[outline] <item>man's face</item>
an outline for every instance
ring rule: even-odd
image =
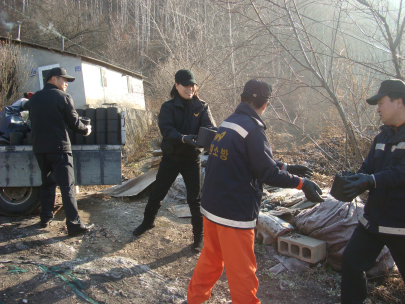
[[[59,76],[56,76],[52,77],[52,82],[56,87],[64,92],[66,92],[68,85],[67,79],[63,77]]]
[[[401,99],[397,99],[392,101],[389,97],[390,96],[385,96],[381,98],[380,98],[377,103],[377,112],[379,115],[381,122],[386,125],[396,125],[401,123],[402,122],[398,122],[398,108],[399,102],[402,102]]]
[[[197,86],[195,84],[191,84],[187,86],[185,86],[176,83],[175,85],[177,90],[178,91],[180,96],[185,99],[188,100],[192,99],[196,91]]]

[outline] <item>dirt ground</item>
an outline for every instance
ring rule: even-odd
[[[43,304],[58,303],[68,304],[85,303],[172,303],[176,304],[185,302],[188,284],[199,256],[191,251],[192,236],[190,219],[178,218],[168,211],[169,203],[163,204],[158,214],[155,228],[136,238],[131,233],[141,222],[150,188],[137,196],[129,198],[114,198],[94,193],[103,187],[80,187],[81,193],[77,195],[80,215],[84,223],[93,223],[94,227],[89,233],[75,237],[67,237],[65,219],[60,196],[56,196],[55,218],[50,227],[43,229],[39,227],[39,210],[30,216],[18,217],[0,217],[0,303],[39,303]],[[258,297],[263,303],[282,304],[299,303],[318,304],[339,303],[341,276],[325,264],[321,263],[301,272],[286,272],[275,276],[268,270],[279,262],[268,252],[274,252],[275,248],[267,247],[257,242],[255,246],[258,269],[257,274],[259,281]],[[145,157],[123,165],[123,175],[130,178],[148,170],[154,158],[150,154]],[[206,303],[231,303],[225,271],[213,290],[213,295]],[[370,294],[388,292],[387,300],[391,295],[393,290],[387,289],[387,284],[381,281],[370,281]],[[403,284],[398,273],[394,273],[391,279],[397,282],[399,293],[403,288]],[[390,304],[403,302],[383,301],[372,299],[368,303]]]
[[[99,195],[78,194],[79,214],[85,223],[95,223],[94,228],[87,234],[75,237],[68,237],[66,233],[64,213],[60,206],[61,200],[58,195],[55,218],[49,228],[41,229],[38,224],[38,211],[31,216],[14,218],[1,216],[0,255],[0,303],[94,303],[182,303],[186,298],[187,285],[199,256],[191,251],[192,236],[190,219],[179,219],[166,209],[170,206],[162,206],[159,212],[155,228],[136,239],[132,234],[133,229],[141,222],[147,197],[145,194],[131,199],[120,199]],[[258,277],[260,282],[258,296],[263,303],[339,303],[339,284],[340,278],[338,274],[323,266],[300,273],[281,274],[273,278],[267,270],[278,262],[268,254],[264,245],[256,244],[255,248],[258,265]],[[207,303],[229,303],[231,300],[225,273],[214,288],[213,295]]]

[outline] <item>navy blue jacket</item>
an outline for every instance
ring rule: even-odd
[[[225,226],[243,229],[251,229],[255,227],[263,192],[262,183],[277,187],[294,188],[299,185],[300,178],[282,170],[283,163],[274,160],[270,145],[264,132],[266,127],[252,107],[245,103],[240,103],[233,114],[224,121],[219,128],[209,150],[210,155],[207,162],[205,179],[202,192],[202,212],[206,218],[214,222]]]
[[[82,134],[87,134],[87,127],[81,122],[74,106],[73,100],[70,95],[57,88],[54,84],[46,83],[43,89],[35,93],[24,106],[25,109],[29,110],[29,114],[33,136],[33,149],[34,153],[71,153],[71,145],[67,131],[67,127],[76,132]]]
[[[203,101],[195,97],[193,102],[190,106],[188,110],[184,107],[183,103],[178,96],[163,103],[158,118],[158,125],[163,138],[161,145],[161,148],[164,155],[171,158],[197,158],[201,151],[181,141],[182,135],[197,135],[200,127],[205,127],[210,128],[216,126],[208,105]]]
[[[376,232],[392,234],[405,235],[405,125],[397,132],[389,126],[382,126],[381,131],[375,138],[372,146],[358,173],[373,174],[375,179],[376,187],[370,190],[368,199],[364,209],[364,218],[367,220],[362,222],[371,232]]]

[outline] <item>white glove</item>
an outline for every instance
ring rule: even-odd
[[[82,136],[87,136],[91,134],[92,130],[92,126],[90,125],[86,125],[87,131],[88,132],[84,135]]]

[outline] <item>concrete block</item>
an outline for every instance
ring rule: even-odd
[[[306,236],[294,233],[287,236],[280,236],[278,239],[278,249],[279,253],[286,255],[291,256],[306,262],[314,264],[322,260],[326,257],[326,242],[319,240]]]
[[[260,241],[265,245],[269,245],[277,243],[277,239],[263,231],[258,229],[256,229],[256,238]]]

